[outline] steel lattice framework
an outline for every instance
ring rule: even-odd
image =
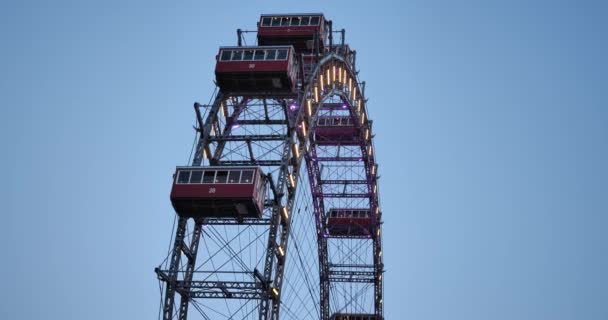
[[[338,48],[344,47],[344,30],[341,44],[333,45],[330,29],[328,49],[323,52],[317,51],[313,61],[300,70],[297,93],[287,95],[261,91],[241,92],[217,92],[209,105],[194,104],[197,121],[197,138],[192,166],[226,166],[253,165],[263,167],[268,176],[265,207],[262,219],[191,218],[177,217],[167,259],[155,270],[164,290],[160,313],[163,319],[184,319],[198,317],[204,319],[280,319],[328,319],[335,313],[369,314],[383,320],[383,264],[381,234],[381,212],[379,198],[377,167],[373,145],[372,122],[367,116],[367,100],[364,93],[365,85],[358,80],[355,64],[355,52],[346,54]],[[327,209],[341,207],[368,208],[372,214],[373,230],[361,235],[331,235],[327,226]],[[349,118],[357,133],[348,144],[337,141],[320,141],[315,134],[318,120],[324,117]],[[193,306],[198,313],[187,312]]]

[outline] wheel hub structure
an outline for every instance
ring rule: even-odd
[[[218,88],[209,105],[194,104],[197,121],[194,155],[190,165],[176,168],[171,195],[172,205],[177,213],[167,257],[155,270],[161,285],[162,300],[159,309],[159,319],[340,319],[372,320],[383,319],[383,266],[378,176],[373,143],[372,122],[368,117],[364,83],[358,80],[355,64],[356,53],[344,43],[345,30],[334,32],[330,21],[320,14],[261,15],[257,32],[258,46],[242,46],[242,31],[238,30],[238,46],[220,48],[215,71]],[[341,43],[333,44],[333,33],[341,34]]]

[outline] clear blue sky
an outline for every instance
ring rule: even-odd
[[[426,320],[547,319],[608,320],[608,40],[608,10],[604,1],[396,1],[231,1],[106,1],[4,1],[0,5],[0,163],[8,180],[0,185],[1,247],[0,319],[156,319],[160,296],[153,269],[166,254],[174,216],[168,198],[173,166],[186,164],[193,138],[193,101],[207,102],[213,90],[213,61],[218,46],[235,44],[235,28],[253,29],[260,12],[324,12],[338,28],[347,28],[347,40],[357,51],[361,79],[366,80],[370,114],[375,124],[384,220],[386,318]]]

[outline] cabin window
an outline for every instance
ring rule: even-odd
[[[180,184],[187,184],[189,180],[190,175],[190,171],[188,170],[180,170],[178,173],[178,178],[177,183]]]
[[[276,54],[276,50],[273,49],[265,51],[267,52],[266,56],[266,60],[275,60]]]
[[[262,19],[262,26],[270,26],[271,24],[271,20],[273,20],[269,17],[266,17]]]
[[[302,26],[306,26],[308,25],[310,21],[310,17],[302,17],[301,20],[300,25]]]
[[[241,172],[240,170],[231,170],[230,172],[229,170],[228,183],[239,183],[240,176]]]
[[[222,61],[226,61],[230,60],[231,55],[232,51],[230,50],[223,50],[221,54],[221,56],[220,60]]]
[[[289,26],[290,20],[290,18],[288,17],[284,17],[282,18],[281,19],[281,26]]]
[[[291,20],[291,24],[289,25],[294,26],[299,26],[300,24],[300,22],[301,18],[299,17],[292,17]]]
[[[232,60],[233,61],[239,61],[243,58],[242,57],[243,52],[239,50],[235,51],[233,51]]]
[[[277,60],[286,60],[287,56],[287,49],[280,49],[282,50],[278,50]]]
[[[310,21],[310,25],[318,25],[319,23],[319,17],[311,17]]]
[[[280,26],[280,23],[281,21],[279,17],[275,17],[273,18],[272,19],[272,26]]]
[[[210,184],[214,183],[214,181],[215,171],[205,171],[203,177],[203,182],[201,183]]]
[[[190,177],[190,183],[193,184],[200,184],[203,172],[204,171],[198,170],[193,170]]]
[[[243,56],[243,60],[245,61],[249,61],[253,59],[254,54],[254,50],[245,50]]]
[[[240,181],[240,183],[252,183],[253,181],[253,170],[244,170],[242,173]]]
[[[228,171],[223,171],[223,170],[221,171],[217,171],[216,177],[215,179],[215,183],[219,183],[223,184],[226,183],[228,176]]]
[[[255,51],[254,60],[264,60],[265,51],[263,50],[257,50]]]

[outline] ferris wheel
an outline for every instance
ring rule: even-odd
[[[359,81],[356,68],[356,52],[345,43],[345,30],[334,31],[331,21],[319,13],[307,14],[262,14],[257,25],[257,46],[242,46],[240,29],[237,47],[219,47],[215,71],[217,89],[208,105],[194,104],[197,122],[194,154],[190,166],[176,166],[170,198],[176,214],[168,256],[155,270],[161,286],[160,319],[288,319],[383,320],[383,298],[382,213],[379,199],[378,170],[373,143],[372,121],[368,117],[364,82]],[[334,34],[340,34],[339,41],[334,41]]]

